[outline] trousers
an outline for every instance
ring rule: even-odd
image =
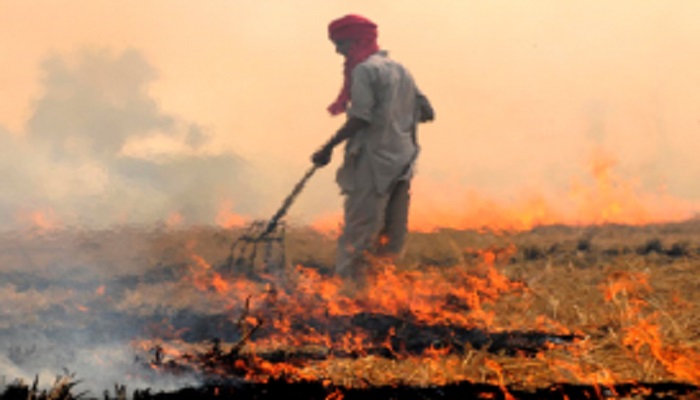
[[[370,267],[372,257],[383,257],[398,258],[403,251],[408,229],[408,215],[410,199],[410,178],[397,180],[387,193],[378,193],[371,179],[360,181],[356,180],[351,191],[345,193],[344,204],[344,224],[342,232],[338,239],[338,246],[336,256],[336,273],[342,277],[360,280],[364,279]]]

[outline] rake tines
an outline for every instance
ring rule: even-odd
[[[238,239],[232,243],[230,255],[225,266],[226,272],[231,273],[244,272],[248,277],[253,278],[268,274],[281,274],[284,270],[285,263],[284,244],[285,227],[283,219],[289,209],[307,182],[319,167],[312,165],[294,187],[292,191],[284,200],[282,205],[274,215],[269,222],[261,221],[254,221]],[[263,253],[261,256],[259,246],[263,246]]]
[[[284,223],[280,223],[271,228],[265,221],[254,221],[239,238],[232,243],[230,253],[225,266],[225,272],[232,274],[246,274],[250,279],[262,275],[279,273],[284,270],[285,260],[285,252],[284,243],[285,227]]]

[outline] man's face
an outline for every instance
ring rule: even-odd
[[[344,56],[348,56],[352,43],[352,39],[340,39],[332,41],[335,43],[336,51],[338,54],[342,54]]]

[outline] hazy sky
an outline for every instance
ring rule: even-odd
[[[422,152],[414,185],[413,227],[552,222],[635,222],[687,217],[700,210],[700,157],[695,156],[700,147],[700,4],[696,1],[488,1],[443,0],[431,4],[421,0],[277,0],[253,1],[123,0],[0,0],[0,137],[4,192],[0,197],[0,225],[24,224],[38,215],[55,223],[78,224],[167,221],[220,222],[231,212],[256,217],[269,217],[309,165],[309,155],[343,122],[324,111],[341,87],[342,59],[327,40],[327,22],[348,13],[360,13],[379,23],[379,44],[407,66],[436,108],[437,120],[419,130]],[[326,220],[340,211],[341,201],[333,178],[342,153],[337,149],[333,163],[315,176],[292,210],[291,219],[303,221]]]

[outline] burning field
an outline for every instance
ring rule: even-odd
[[[486,399],[663,398],[697,398],[700,381],[700,220],[679,223],[650,225],[550,226],[510,233],[470,230],[446,230],[410,234],[407,253],[397,266],[378,261],[365,287],[350,287],[330,274],[335,238],[308,228],[288,229],[285,269],[244,271],[225,268],[231,243],[242,231],[218,228],[146,229],[130,228],[108,231],[53,231],[4,234],[0,255],[0,297],[2,301],[0,371],[3,399],[28,398],[279,398],[295,393],[300,398],[482,398]]]

